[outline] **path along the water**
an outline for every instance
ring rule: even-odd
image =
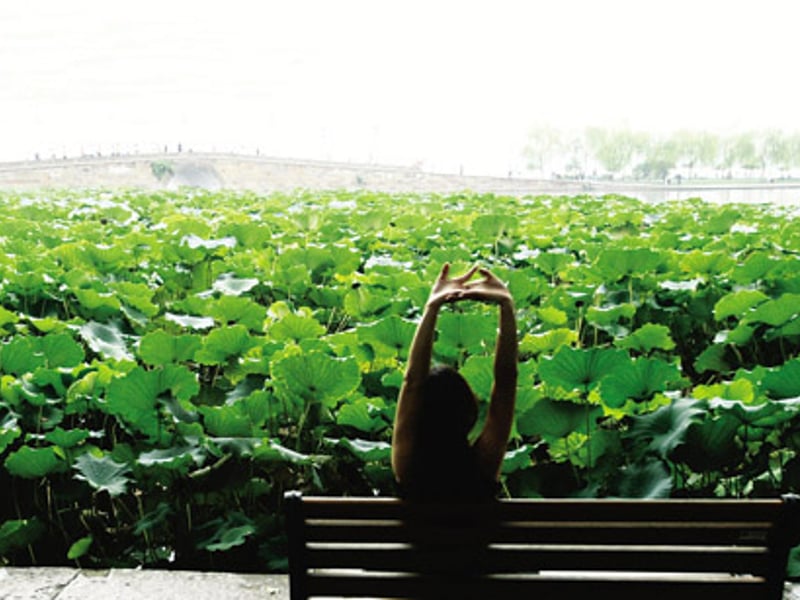
[[[114,569],[110,570],[86,570],[66,568],[0,568],[0,600],[151,600],[156,597],[160,600],[289,600],[288,575],[241,574],[205,572]],[[800,584],[787,585],[784,600],[800,600]]]

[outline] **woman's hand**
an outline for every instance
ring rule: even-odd
[[[439,276],[432,289],[427,305],[433,307],[438,307],[445,303],[458,301],[463,298],[468,291],[467,282],[478,271],[478,267],[474,266],[461,276],[450,278],[449,275],[450,264],[446,262],[443,266]]]
[[[478,300],[498,303],[500,304],[513,302],[512,297],[507,287],[496,276],[486,269],[481,268],[477,271],[484,277],[482,279],[464,284],[464,290],[459,297],[459,299],[465,299]]]

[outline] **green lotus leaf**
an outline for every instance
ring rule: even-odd
[[[531,445],[525,444],[518,448],[507,451],[504,456],[501,470],[503,474],[507,474],[526,469],[531,466],[532,462],[530,456],[534,449]]]
[[[542,357],[539,367],[539,374],[543,381],[550,385],[561,387],[568,391],[576,390],[587,391],[597,386],[601,380],[617,370],[628,368],[631,362],[627,352],[615,349],[594,347],[586,349],[577,349],[566,346],[562,346],[553,357]]]
[[[767,339],[773,339],[776,337],[783,337],[800,336],[800,317],[796,317],[791,320],[774,331],[774,337],[773,337],[772,332],[767,332]]]
[[[700,423],[692,423],[688,429],[683,444],[676,448],[672,455],[673,460],[685,463],[693,470],[700,473],[705,473],[724,470],[725,468],[734,469],[739,465],[744,455],[744,446],[736,441],[736,434],[741,424],[739,419],[730,415],[724,415],[713,419],[706,419]]]
[[[403,371],[399,369],[395,369],[384,374],[381,378],[381,384],[386,387],[390,388],[394,388],[399,390],[402,385],[404,377]]]
[[[622,468],[620,481],[618,482],[619,496],[629,498],[668,498],[672,488],[672,478],[666,466],[660,461],[653,460],[642,464],[636,464]]]
[[[261,445],[255,449],[253,456],[255,460],[267,462],[273,462],[286,463],[294,465],[307,465],[313,462],[311,457],[284,447],[279,443],[273,440],[269,440],[269,442]]]
[[[320,402],[326,406],[333,408],[340,401],[357,389],[361,381],[361,376],[357,361],[353,358],[336,358],[318,351],[311,351],[284,357],[273,362],[271,366],[271,375],[277,395],[284,399],[301,403],[312,402]]]
[[[51,333],[39,339],[39,345],[46,358],[47,365],[50,369],[65,367],[74,367],[79,365],[85,360],[85,354],[83,348],[68,333]]]
[[[766,393],[772,398],[779,399],[800,397],[800,359],[795,359],[786,362],[782,366],[769,370],[765,375],[763,381],[763,387]]]
[[[613,324],[617,324],[621,319],[629,320],[633,318],[636,312],[636,305],[629,303],[625,303],[609,306],[591,306],[587,309],[586,316],[587,322],[593,325],[600,326],[608,326]]]
[[[216,456],[221,456],[225,454],[230,454],[236,457],[247,458],[252,458],[256,450],[269,442],[261,437],[208,437],[209,447],[210,452]]]
[[[343,437],[336,440],[329,439],[328,441],[334,444],[345,448],[351,452],[356,457],[365,462],[370,461],[388,461],[391,456],[391,444],[380,441],[372,441],[360,439],[351,439]]]
[[[750,254],[744,262],[733,270],[733,277],[736,282],[743,285],[749,285],[764,278],[777,263],[779,262],[763,251],[755,251]]]
[[[507,281],[508,288],[518,305],[522,305],[531,304],[544,293],[547,288],[547,281],[535,272],[519,270],[509,270],[502,273],[496,273],[502,280]]]
[[[30,519],[6,520],[0,526],[0,556],[6,555],[12,551],[32,545],[47,532],[47,527],[37,517]]]
[[[572,344],[577,341],[578,335],[573,329],[561,328],[557,328],[541,333],[526,333],[520,343],[519,347],[519,351],[524,354],[530,354],[537,355],[543,353],[553,353],[563,346],[567,346]]]
[[[235,247],[237,242],[236,238],[229,236],[219,239],[204,239],[194,234],[190,234],[183,237],[180,242],[181,246],[186,246],[191,249],[201,249],[209,251],[214,251],[220,249],[231,249]]]
[[[655,271],[665,260],[660,252],[646,248],[609,248],[601,252],[593,268],[596,273],[604,279],[612,282],[616,282],[626,277],[647,275]]]
[[[124,263],[126,258],[126,250],[122,247],[118,245],[93,244],[86,247],[87,254],[95,264],[100,268],[105,268]]]
[[[669,327],[659,324],[647,323],[630,334],[626,337],[616,341],[615,344],[619,347],[634,350],[640,353],[646,354],[656,349],[669,351],[675,348],[675,343],[671,337]]]
[[[483,214],[479,215],[473,219],[471,229],[479,238],[483,239],[494,240],[507,234],[508,231],[517,229],[517,219],[514,215],[494,213],[495,214]]]
[[[727,346],[723,344],[712,344],[700,353],[694,363],[695,369],[700,373],[711,372],[726,373],[731,371],[731,366],[728,362],[727,357]]]
[[[677,366],[656,358],[638,358],[627,368],[617,370],[604,379],[600,385],[600,392],[604,403],[611,408],[620,408],[629,400],[644,402],[651,400],[655,393],[664,391],[681,380],[681,374]]]
[[[778,298],[769,300],[760,304],[746,316],[748,322],[753,323],[765,323],[772,326],[780,326],[785,324],[800,314],[800,294],[787,293],[782,295]]]
[[[745,403],[753,403],[756,399],[755,386],[749,379],[741,378],[733,381],[709,385],[698,385],[694,387],[692,394],[694,398],[701,400],[718,398],[730,400],[739,400]]]
[[[203,422],[205,430],[212,436],[227,437],[248,437],[254,435],[254,424],[245,412],[237,405],[226,405],[224,406],[203,406],[198,409],[203,416]]]
[[[110,496],[115,497],[125,493],[130,479],[128,475],[131,471],[131,467],[124,463],[118,463],[108,454],[98,457],[88,451],[77,458],[73,467],[77,473],[74,478],[87,482],[95,490],[108,492]]]
[[[198,548],[211,552],[217,552],[226,551],[245,543],[249,537],[256,532],[256,527],[253,521],[245,515],[237,512],[227,516],[224,520],[217,519],[198,528],[201,532],[208,529],[213,529],[212,534],[207,538],[197,543]]]
[[[141,453],[135,461],[139,464],[146,467],[158,466],[171,470],[183,470],[193,465],[202,466],[206,457],[204,452],[199,446],[172,446],[174,447],[163,449],[157,449]]]
[[[445,356],[453,357],[459,356],[463,353],[474,354],[479,353],[487,348],[492,348],[494,344],[497,328],[496,318],[487,314],[481,313],[447,312],[440,315],[438,326],[439,336],[437,341],[439,350]]]
[[[384,311],[392,304],[393,298],[391,293],[385,290],[367,288],[366,286],[362,286],[348,290],[344,298],[344,309],[350,315],[359,319],[363,319],[367,317],[371,317]]]
[[[742,318],[754,307],[768,300],[768,296],[759,290],[741,290],[727,294],[723,297],[714,305],[714,316],[717,321],[721,321],[731,316]]]
[[[731,269],[734,265],[734,261],[727,252],[720,251],[706,252],[699,250],[695,250],[686,254],[681,258],[680,263],[681,269],[690,274],[709,275],[716,275],[725,273]]]
[[[259,284],[259,280],[254,278],[238,278],[230,273],[226,273],[219,276],[212,285],[212,289],[217,292],[227,295],[235,296],[239,296],[251,290]]]
[[[136,367],[124,376],[113,379],[107,389],[107,406],[110,413],[119,416],[126,422],[152,438],[156,436],[160,425],[156,404],[157,398],[162,391],[160,383],[160,374],[156,371],[146,371],[140,367]]]
[[[305,339],[317,339],[326,333],[326,328],[310,315],[301,315],[294,313],[288,313],[279,320],[269,327],[268,333],[272,339],[279,341],[290,340],[299,341]]]
[[[244,248],[258,248],[266,246],[272,240],[273,232],[267,225],[254,223],[227,223],[219,228],[219,234],[225,236],[231,236],[235,237],[239,245]]]
[[[151,318],[158,314],[160,308],[153,301],[155,291],[145,284],[125,281],[120,281],[107,284],[109,289],[113,290],[125,305],[130,306],[144,315]]]
[[[665,458],[677,447],[684,442],[689,427],[705,413],[700,402],[690,399],[678,399],[667,405],[662,407],[651,413],[645,415],[632,417],[633,424],[629,433],[629,437],[638,443],[644,445],[647,450],[654,452],[660,457]]]
[[[260,305],[248,297],[224,296],[208,304],[208,314],[215,318],[218,322],[226,324],[237,323],[243,325],[253,331],[261,332],[264,328],[264,324],[266,317],[266,308]]]
[[[796,399],[782,400],[769,400],[756,404],[749,404],[741,401],[733,400],[714,399],[709,402],[710,408],[722,415],[731,415],[737,418],[741,423],[754,427],[773,428],[778,425],[793,420],[797,415],[800,400]]]
[[[17,418],[10,413],[8,413],[0,421],[0,455],[2,455],[10,444],[21,435],[22,431],[18,425]]]
[[[48,432],[45,436],[45,440],[62,448],[68,449],[77,446],[90,437],[91,433],[85,429],[77,429],[65,430],[60,427],[56,427],[53,431]]]
[[[533,258],[532,262],[535,267],[551,277],[558,274],[566,267],[575,260],[573,255],[566,251],[547,251],[539,254]]]
[[[391,356],[406,357],[416,330],[416,324],[396,315],[390,315],[369,324],[360,326],[357,329],[359,340],[379,348],[388,348]]]
[[[193,359],[195,354],[202,347],[202,340],[200,336],[191,334],[183,335],[172,335],[160,329],[149,332],[140,339],[138,353],[143,362],[149,365],[156,366],[189,361]]]
[[[126,341],[118,326],[114,324],[108,325],[91,321],[81,326],[79,331],[82,338],[92,350],[106,358],[118,360],[133,360],[134,358],[128,349]]]
[[[178,365],[170,364],[153,370],[158,376],[159,394],[169,390],[174,397],[181,401],[188,401],[199,393],[200,387],[198,380],[197,375],[187,367],[183,365]]]
[[[13,476],[29,479],[35,479],[55,473],[64,472],[67,468],[67,464],[59,455],[55,446],[50,446],[39,448],[34,448],[27,446],[23,446],[18,450],[10,453],[5,462],[6,469]]]
[[[34,339],[20,336],[12,339],[10,342],[3,344],[0,350],[0,361],[3,371],[20,376],[26,373],[32,372],[46,365],[46,357],[40,351]]]
[[[89,550],[94,540],[93,536],[89,535],[81,538],[75,541],[68,550],[67,555],[67,560],[77,560],[86,554]]]
[[[164,317],[169,321],[176,323],[182,327],[194,330],[202,330],[212,328],[215,324],[214,318],[209,317],[198,317],[187,315],[180,315],[167,312]]]
[[[538,435],[551,440],[565,437],[571,433],[578,431],[586,432],[587,423],[591,425],[602,413],[601,407],[593,405],[579,404],[568,401],[556,401],[546,398],[537,401],[530,409],[519,416],[516,423],[518,431],[525,436],[534,436]]]
[[[336,261],[331,250],[326,248],[309,245],[303,248],[289,248],[283,251],[279,256],[277,262],[277,266],[285,270],[298,266],[302,266],[311,277],[311,281],[319,283],[326,275],[329,270],[332,271],[336,266]]]
[[[550,306],[546,306],[537,310],[537,315],[542,322],[556,327],[565,325],[568,321],[568,317],[566,312],[555,307]]]
[[[114,293],[110,292],[102,292],[89,288],[85,289],[73,289],[72,291],[82,308],[90,315],[100,320],[105,320],[118,314],[121,307],[120,301]]]
[[[39,319],[31,316],[30,321],[32,325],[38,332],[46,334],[49,333],[57,333],[66,331],[67,327],[67,323],[55,317],[47,317]]]
[[[3,328],[9,325],[19,322],[19,317],[14,313],[10,311],[4,307],[0,306],[0,328]]]
[[[386,407],[382,399],[361,397],[349,402],[343,404],[338,410],[336,416],[336,421],[339,425],[352,427],[366,433],[374,433],[382,430],[386,428],[387,424],[386,420],[382,418],[382,409]]]
[[[196,352],[195,359],[202,364],[212,365],[223,364],[232,357],[240,356],[254,346],[255,342],[244,325],[238,324],[231,326],[222,326],[211,331],[203,340],[202,348]]]
[[[494,380],[494,361],[493,357],[487,356],[478,356],[474,355],[469,357],[459,371],[462,376],[466,379],[478,399],[489,400]]]
[[[756,327],[754,326],[748,325],[746,321],[740,321],[734,329],[729,331],[723,331],[718,333],[719,338],[715,337],[715,342],[720,343],[725,343],[734,344],[738,346],[745,346],[752,340],[756,332]]]

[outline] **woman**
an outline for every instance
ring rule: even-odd
[[[411,346],[407,368],[399,396],[392,446],[392,465],[397,483],[404,497],[421,500],[488,500],[496,495],[500,470],[513,420],[517,378],[517,334],[513,300],[506,286],[488,270],[475,267],[459,277],[449,277],[449,264],[445,264],[431,292]],[[494,381],[487,417],[481,432],[471,445],[468,438],[478,416],[477,400],[464,378],[454,370],[447,367],[430,368],[436,321],[442,304],[464,300],[491,302],[499,305],[499,327],[494,364]],[[477,272],[481,274],[481,279],[470,281]]]

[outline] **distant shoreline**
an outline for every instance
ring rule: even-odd
[[[800,181],[763,182],[748,180],[713,181],[672,183],[602,180],[540,179],[512,176],[504,177],[430,172],[415,167],[220,153],[181,152],[0,162],[0,190],[30,190],[60,188],[115,188],[174,189],[189,187],[211,189],[250,190],[263,193],[295,190],[358,189],[392,192],[450,192],[467,191],[518,195],[535,194],[601,194],[612,193],[670,198],[675,195],[747,192],[789,193],[793,202],[793,190],[797,190],[800,200]]]

